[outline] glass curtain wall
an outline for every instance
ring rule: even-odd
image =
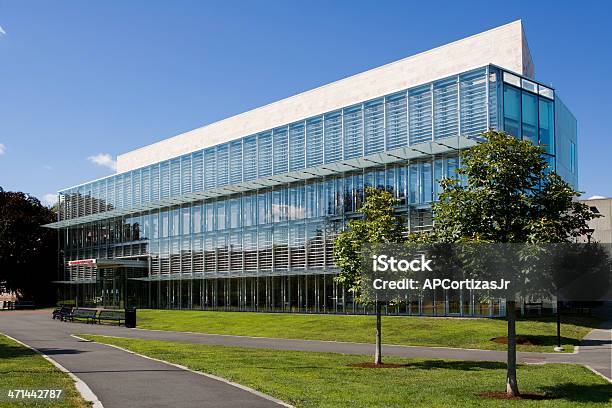
[[[121,258],[146,260],[149,266],[145,273],[131,273],[124,288],[106,287],[112,282],[126,281],[127,273],[65,266],[63,274],[70,292],[89,291],[87,296],[111,305],[134,303],[141,307],[353,313],[365,313],[369,310],[354,303],[348,293],[334,282],[333,240],[362,205],[366,186],[390,190],[400,201],[397,211],[411,231],[428,230],[432,224],[430,204],[440,196],[440,179],[454,176],[460,164],[458,154],[446,141],[452,138],[475,138],[489,128],[498,128],[545,146],[554,164],[555,142],[553,90],[488,66],[215,146],[60,192],[60,220],[70,224],[61,231],[64,261],[89,258]],[[473,294],[439,292],[412,299],[386,311],[390,313],[438,315],[494,315],[503,311],[503,304],[475,302]],[[443,148],[438,154],[426,153],[434,148]],[[232,186],[241,186],[240,193],[232,193]]]

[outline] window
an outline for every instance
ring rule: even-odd
[[[456,179],[460,177],[459,176],[456,172],[459,166],[459,159],[456,155],[455,157],[451,157],[447,158],[447,177]]]
[[[552,89],[545,87],[541,85],[538,85],[538,88],[539,94],[545,97],[552,99],[554,99],[554,92]]]
[[[257,175],[257,139],[255,136],[251,136],[244,139],[243,150],[243,171],[244,181],[248,181],[256,179]]]
[[[349,108],[344,111],[344,159],[356,158],[362,156],[362,115],[361,106]]]
[[[523,140],[530,140],[534,145],[538,145],[538,115],[537,96],[523,91],[522,96],[522,132]]]
[[[204,205],[205,218],[204,220],[205,226],[205,231],[211,232],[210,231],[215,231],[215,218],[214,214],[215,210],[215,204],[214,202],[210,202]]]
[[[458,117],[457,113],[458,105],[458,85],[454,77],[450,80],[442,81],[435,84],[433,89],[434,95],[434,134],[436,139],[440,139],[457,135],[458,129]]]
[[[191,208],[189,207],[186,207],[182,208],[182,218],[181,229],[180,234],[189,234],[192,232],[191,229]]]
[[[364,151],[366,155],[367,155],[383,151],[384,147],[384,108],[382,99],[366,104],[364,112],[364,118],[365,122],[364,125],[365,133],[364,140],[365,144]]]
[[[410,144],[421,143],[432,139],[432,103],[430,86],[426,86],[409,91],[409,125]]]
[[[319,165],[323,163],[323,122],[321,117],[307,121],[306,129],[307,137],[306,148],[306,167],[311,167]]]
[[[192,168],[191,159],[192,159],[191,155],[182,156],[180,165],[181,173],[181,189],[180,194],[185,194],[191,192],[192,186]]]
[[[202,211],[202,207],[200,204],[196,204],[192,209],[192,230],[194,234],[199,234],[202,230]]]
[[[257,145],[258,155],[257,159],[258,171],[258,177],[264,177],[272,175],[272,136],[270,132],[269,132],[258,135]]]
[[[537,86],[535,83],[525,79],[522,79],[521,82],[523,89],[536,93],[537,91]]]
[[[168,237],[169,225],[169,217],[168,212],[169,211],[165,210],[161,212],[161,230],[160,237],[164,238]]]
[[[288,139],[287,128],[283,127],[274,130],[273,137],[273,160],[274,174],[280,174],[288,172]]]
[[[441,181],[445,178],[444,173],[443,159],[435,159],[434,164],[434,186],[433,184],[434,191],[434,200],[438,199],[440,193],[442,192]]]
[[[289,165],[290,171],[300,170],[305,167],[305,136],[304,132],[305,128],[304,123],[299,123],[291,126],[289,132],[289,137],[290,141],[289,146]]]
[[[305,201],[304,192],[304,185],[299,185],[294,187],[290,188],[289,193],[289,219],[294,220],[300,219],[304,218],[304,199]]]
[[[393,149],[407,145],[407,102],[405,92],[386,98],[386,124],[387,150]]]
[[[421,163],[421,178],[420,182],[421,186],[421,198],[422,196],[421,202],[431,202],[433,193],[432,176],[432,164],[429,162]]]
[[[277,189],[272,192],[272,222],[278,222],[287,220],[287,189]]]
[[[410,164],[409,167],[408,192],[409,190],[409,203],[413,204],[420,203],[419,184],[418,164],[414,164]]]
[[[170,184],[171,190],[170,197],[178,197],[181,193],[181,175],[180,171],[181,165],[179,159],[173,159],[170,164]]]
[[[222,230],[226,229],[226,201],[222,200],[217,202],[217,230]]]
[[[228,143],[217,146],[217,186],[223,186],[229,184],[229,145]]]
[[[325,163],[330,163],[338,161],[342,159],[342,116],[340,112],[337,112],[325,115],[324,126],[324,153]]]
[[[230,200],[230,211],[229,218],[230,228],[236,228],[241,226],[241,217],[240,198],[235,198]]]
[[[161,164],[160,169],[160,197],[161,199],[170,197],[170,163],[167,161]],[[117,194],[117,198],[121,197]]]
[[[216,187],[216,168],[217,170],[216,161],[216,155],[215,148],[207,148],[204,153],[204,189],[211,189]]]
[[[150,180],[151,168],[149,167],[145,167],[142,171],[141,175],[142,181],[141,193],[142,197],[142,203],[146,203],[150,202]],[[104,211],[103,207],[101,210]]]
[[[318,212],[317,209],[318,208],[317,204],[316,187],[315,183],[310,182],[306,184],[305,190],[306,210],[306,217],[311,218],[316,217]]]
[[[400,205],[406,205],[406,181],[407,170],[405,166],[402,166],[397,169],[398,171],[397,176],[398,174],[397,181],[397,190],[396,188],[397,197],[400,201]]]
[[[519,89],[509,86],[504,86],[504,128],[505,132],[516,137],[520,137],[521,109],[521,92]]]
[[[176,236],[180,234],[180,213],[178,208],[174,208],[176,209],[171,210],[169,224],[169,236]]]
[[[150,215],[151,229],[151,234],[153,239],[157,239],[160,237],[159,230],[159,213],[153,213]]]
[[[200,151],[193,154],[192,161],[192,176],[193,184],[192,191],[197,192],[202,191],[203,185],[203,153],[204,152]]]
[[[269,192],[258,193],[257,199],[258,201],[258,221],[259,225],[261,225],[270,223],[271,219],[270,214],[271,216],[270,196]]]
[[[461,134],[465,136],[476,136],[487,129],[487,115],[486,73],[483,69],[460,76],[460,94],[461,110],[460,115],[461,119]],[[496,89],[491,86],[491,90]]]
[[[521,83],[521,81],[519,77],[515,75],[511,74],[507,72],[503,72],[503,78],[504,82],[506,82],[518,87],[520,87]]]
[[[242,197],[243,210],[242,208],[243,216],[243,220],[244,226],[251,226],[256,225],[256,206],[257,208],[256,201],[256,195],[246,195]]]
[[[548,154],[555,154],[554,121],[554,102],[541,98],[539,99],[539,135],[540,143],[545,149]]]
[[[160,165],[156,165],[151,168],[151,201],[159,200],[160,196]],[[107,190],[107,194],[109,194],[109,199],[111,198],[110,195],[115,193],[112,188],[109,190]],[[113,200],[109,200],[111,204],[114,204],[114,198],[111,199]],[[113,184],[109,184],[110,188]],[[110,180],[109,183],[112,183]]]
[[[229,165],[229,173],[230,183],[234,184],[238,183],[242,181],[242,144],[241,140],[230,142],[230,154]]]

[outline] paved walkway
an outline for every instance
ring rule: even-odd
[[[81,341],[70,336],[73,333],[92,333],[116,335],[126,330],[118,327],[98,326],[76,323],[64,323],[50,319],[50,311],[21,311],[17,312],[0,312],[0,331],[40,351],[59,363],[86,383],[106,408],[122,407],[139,408],[171,407],[175,408],[208,407],[238,407],[277,408],[282,405],[232,385],[167,364],[151,360],[114,348],[97,343]],[[92,328],[103,329],[97,331]]]
[[[99,397],[107,408],[113,407],[115,402],[125,402],[124,398],[133,398],[138,404],[128,406],[163,406],[171,401],[177,407],[188,407],[197,402],[200,406],[275,406],[271,402],[218,382],[159,363],[152,362],[103,345],[81,342],[69,336],[73,333],[94,334],[140,339],[174,341],[187,343],[335,353],[371,355],[373,351],[373,344],[282,339],[135,329],[114,326],[59,322],[50,319],[50,311],[0,313],[0,330],[48,354],[85,381]],[[612,326],[608,325],[603,328],[594,330],[582,340],[578,353],[552,353],[518,352],[518,361],[525,363],[572,363],[585,365],[612,380]],[[506,361],[506,351],[500,351],[390,345],[383,345],[383,355],[411,358],[433,358],[478,361]],[[184,401],[184,405],[176,404],[176,401]],[[115,395],[117,389],[121,397]],[[136,371],[138,376],[131,375]]]

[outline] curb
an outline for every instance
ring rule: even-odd
[[[148,356],[126,349],[122,347],[110,344],[96,342],[91,340],[88,340],[73,334],[70,336],[82,341],[93,342],[110,347],[112,347],[120,350],[143,358],[173,366],[180,369],[184,370],[213,379],[238,388],[287,408],[295,408],[295,407],[283,401],[241,384],[236,383],[215,375],[194,370],[182,365],[173,363],[163,360]],[[106,337],[124,339],[131,339],[129,338],[114,336],[110,336],[98,335],[102,337]]]
[[[26,344],[6,334],[2,333],[2,335],[35,352],[51,363],[62,372],[67,374],[74,380],[76,389],[85,401],[92,403],[92,408],[103,408],[103,405],[96,395],[89,387],[86,383],[59,363],[47,355],[43,353],[37,349]]]

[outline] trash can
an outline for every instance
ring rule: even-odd
[[[125,311],[125,327],[130,328],[135,328],[136,326],[136,308],[126,308]]]

